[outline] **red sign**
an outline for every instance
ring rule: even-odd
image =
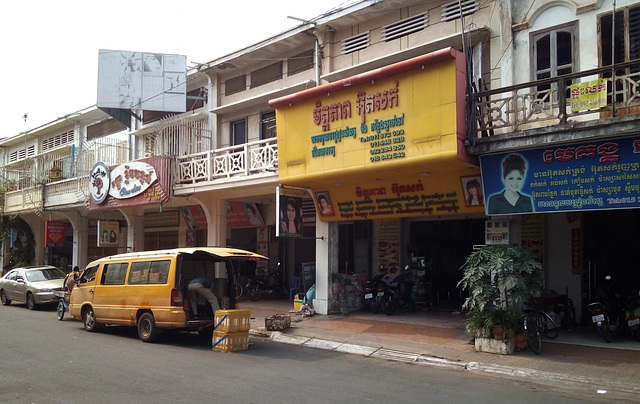
[[[54,221],[45,221],[45,247],[63,247],[65,240],[65,228],[66,224],[64,222]]]

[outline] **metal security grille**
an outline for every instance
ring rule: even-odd
[[[443,5],[441,9],[442,21],[449,21],[454,20],[463,16],[467,16],[472,14],[479,9],[479,4],[478,0],[464,0],[460,1],[456,1]]]
[[[423,13],[382,27],[382,40],[386,42],[423,30],[424,28],[428,26],[428,13]]]
[[[342,40],[341,46],[343,55],[364,49],[369,45],[370,35],[369,31]]]

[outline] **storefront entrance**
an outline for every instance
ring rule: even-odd
[[[410,223],[408,248],[410,253],[418,257],[424,257],[427,265],[427,277],[430,282],[432,306],[436,308],[459,310],[466,297],[457,285],[462,276],[460,269],[466,258],[473,250],[473,245],[484,244],[484,233],[485,219],[466,219],[462,220],[416,221]]]
[[[640,210],[635,209],[589,212],[583,213],[584,235],[584,264],[582,274],[584,305],[588,304],[590,299],[594,299],[597,290],[609,286],[623,297],[634,291],[637,292],[640,287],[640,264],[638,260],[640,249],[640,234],[637,230],[640,226]],[[610,285],[605,285],[604,276],[611,276]]]

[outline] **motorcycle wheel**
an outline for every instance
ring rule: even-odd
[[[256,289],[258,288],[251,288],[248,293],[249,297],[252,301],[256,301],[260,300],[261,296],[260,292]]]
[[[607,343],[613,342],[612,341],[613,332],[612,334],[611,326],[610,322],[608,318],[605,318],[605,319],[602,323],[598,328],[600,334]]]
[[[391,297],[385,298],[382,302],[382,308],[384,313],[389,316],[394,314],[395,306],[392,296]]]

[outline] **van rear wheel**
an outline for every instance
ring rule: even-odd
[[[159,332],[157,328],[153,314],[148,312],[144,312],[139,318],[137,327],[139,338],[144,342],[154,342],[158,337]]]

